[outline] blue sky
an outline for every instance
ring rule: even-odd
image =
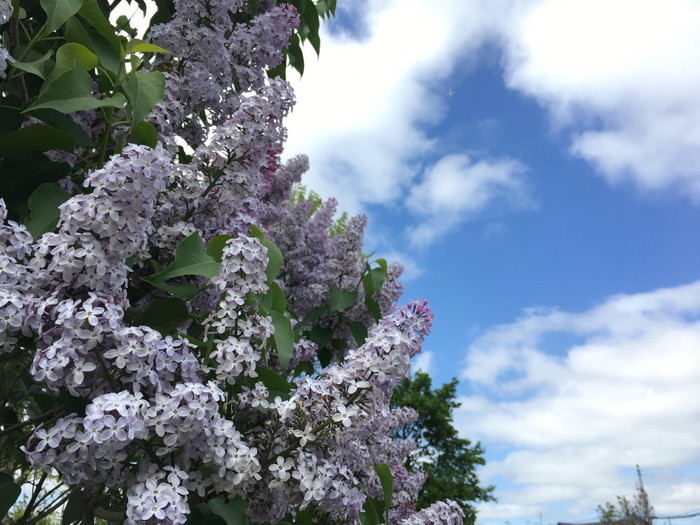
[[[437,318],[418,365],[429,370],[437,384],[458,376],[462,406],[455,421],[464,437],[483,442],[489,464],[480,472],[484,482],[497,484],[498,503],[480,506],[481,524],[551,523],[594,517],[596,505],[634,491],[634,464],[640,464],[658,515],[676,514],[700,508],[700,269],[700,2],[688,0],[525,0],[519,3],[497,0],[341,0],[338,18],[325,28],[320,60],[307,53],[307,72],[295,85],[299,102],[289,122],[287,154],[308,153],[312,167],[304,183],[325,196],[336,196],[346,211],[368,213],[367,248],[406,265],[405,299],[428,298]]]

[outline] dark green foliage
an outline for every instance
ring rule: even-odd
[[[495,501],[493,495],[494,486],[482,487],[476,471],[477,467],[485,464],[484,451],[480,443],[472,444],[469,440],[460,438],[453,424],[453,411],[461,405],[455,401],[456,395],[457,378],[435,390],[431,389],[432,381],[427,373],[417,372],[412,379],[406,379],[395,388],[392,399],[392,407],[411,407],[419,413],[419,420],[397,431],[396,436],[402,439],[413,439],[417,444],[417,451],[406,459],[405,466],[409,471],[422,470],[428,473],[429,477],[419,495],[417,508],[424,508],[440,500],[450,499],[458,503],[465,513],[465,524],[474,524],[476,517],[476,510],[472,503],[482,501]]]

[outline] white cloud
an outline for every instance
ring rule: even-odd
[[[424,351],[415,358],[414,359],[412,365],[412,372],[421,371],[431,376],[432,370],[432,366],[434,355],[434,353],[429,351]]]
[[[578,514],[593,516],[596,505],[634,491],[634,479],[622,473],[638,464],[643,468],[658,513],[679,512],[697,507],[698,484],[675,474],[663,479],[663,473],[700,462],[700,353],[700,281],[687,285],[640,294],[616,296],[585,312],[573,313],[549,309],[532,309],[512,324],[495,327],[478,338],[468,349],[462,378],[470,381],[478,395],[462,399],[456,422],[464,434],[510,451],[504,457],[488,463],[483,475],[507,480],[519,488],[501,495],[501,504],[546,507],[558,500],[567,499],[577,502],[560,511],[572,518]],[[513,517],[507,512],[500,517]]]
[[[504,19],[500,29],[505,50],[505,76],[509,86],[534,97],[550,111],[558,125],[571,127],[571,152],[591,162],[610,182],[631,181],[643,190],[656,190],[675,185],[687,191],[696,199],[700,199],[700,78],[700,2],[693,0],[615,0],[541,0],[517,4]]]
[[[363,25],[360,38],[347,32],[323,33],[320,61],[310,60],[303,77],[295,86],[298,103],[287,123],[289,130],[287,154],[308,153],[311,160],[311,169],[304,181],[325,196],[336,195],[344,207],[356,212],[369,203],[400,203],[421,171],[425,157],[439,149],[439,140],[423,131],[428,125],[438,123],[445,117],[448,86],[445,82],[457,63],[465,63],[466,50],[480,46],[495,14],[495,3],[407,0],[368,0],[350,4],[351,15]]]
[[[407,200],[407,207],[417,215],[424,218],[420,225],[412,228],[409,235],[412,245],[417,246],[425,246],[446,233],[461,220],[482,212],[496,201],[507,201],[516,207],[529,206],[531,202],[523,180],[524,166],[518,162],[510,159],[491,161],[479,161],[475,162],[466,155],[456,154],[443,157],[427,171],[420,182],[412,187]]]

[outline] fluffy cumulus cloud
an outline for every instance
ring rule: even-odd
[[[556,521],[579,516],[592,517],[596,506],[621,494],[632,494],[634,487],[633,468],[638,463],[645,471],[650,495],[659,516],[695,509],[700,496],[700,486],[695,475],[684,478],[681,468],[700,464],[700,357],[700,281],[687,285],[640,294],[616,296],[585,312],[573,313],[550,309],[532,309],[512,324],[496,327],[481,335],[468,350],[462,378],[472,384],[474,395],[464,398],[457,419],[465,435],[473,436],[507,452],[488,464],[483,474],[492,479],[506,480],[509,490],[501,491],[499,506],[484,506],[484,518],[510,518],[514,509],[536,507]],[[560,502],[556,511],[549,505]]]
[[[515,206],[529,206],[531,203],[523,177],[525,167],[517,161],[508,159],[474,161],[464,154],[452,154],[444,157],[427,170],[421,181],[411,188],[407,201],[407,207],[424,220],[419,226],[411,228],[409,238],[413,246],[424,247],[446,233],[460,221],[476,215],[495,204],[506,203]]]
[[[642,190],[657,190],[675,186],[700,201],[700,67],[700,3],[696,0],[616,0],[541,0],[519,3],[506,12],[499,29],[503,43],[506,81],[509,86],[534,97],[549,111],[558,125],[570,127],[572,153],[588,161],[611,182],[631,181]]]

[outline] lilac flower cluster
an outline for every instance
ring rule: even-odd
[[[25,264],[31,249],[32,238],[25,227],[12,221],[7,221],[7,210],[4,201],[0,198],[0,350],[7,352],[12,351],[18,342],[17,336],[25,325],[28,314],[28,298],[33,298],[33,279],[30,271]]]
[[[214,129],[210,141],[198,148],[190,164],[173,166],[168,179],[168,191],[160,194],[154,222],[156,229],[152,242],[159,247],[169,251],[189,232],[199,230],[206,239],[219,234],[236,235],[249,232],[264,206],[263,199],[269,185],[260,166],[265,163],[270,151],[280,147],[284,139],[282,120],[290,110],[294,100],[289,84],[277,79],[271,81],[260,93],[247,97],[230,119]]]
[[[6,77],[6,71],[10,62],[14,61],[8,50],[1,46],[0,47],[0,80],[4,80]],[[2,15],[0,12],[0,16]]]
[[[303,155],[279,165],[285,134],[282,122],[295,101],[290,86],[282,80],[267,80],[264,70],[276,66],[299,17],[294,7],[263,0],[251,22],[235,24],[236,17],[248,17],[248,3],[241,0],[176,0],[173,21],[152,29],[150,39],[175,53],[152,64],[167,78],[165,98],[149,117],[159,130],[159,148],[129,145],[100,168],[62,181],[73,196],[60,206],[58,229],[33,240],[25,227],[8,220],[4,203],[0,201],[0,342],[4,351],[31,351],[29,373],[44,392],[58,391],[85,400],[84,413],[71,413],[38,427],[23,449],[30,464],[80,487],[103,486],[123,494],[125,524],[185,524],[192,503],[219,497],[244,497],[249,518],[256,523],[276,523],[305,509],[328,516],[333,523],[355,523],[368,497],[383,498],[381,483],[373,467],[380,462],[390,466],[395,488],[389,523],[461,523],[461,514],[451,502],[417,513],[413,504],[426,475],[407,472],[401,465],[416,443],[391,439],[394,431],[417,417],[411,409],[389,409],[392,387],[406,377],[433,319],[428,307],[419,301],[393,311],[400,292],[400,265],[391,265],[382,289],[374,296],[384,316],[379,323],[364,306],[361,280],[367,259],[361,253],[366,217],[354,217],[340,234],[331,234],[336,205],[332,198],[317,208],[308,198],[293,203],[290,190],[309,166]],[[276,284],[283,290],[292,327],[315,306],[328,304],[331,283],[345,292],[359,292],[359,304],[320,319],[321,328],[337,323],[339,316],[364,323],[370,330],[365,342],[357,348],[348,332],[349,352],[325,369],[294,379],[281,369],[274,324],[260,305],[268,291],[268,253],[260,239],[248,235],[255,224],[283,251],[284,264]],[[222,249],[218,276],[180,275],[176,284],[196,285],[196,295],[174,300],[185,312],[170,332],[136,324],[140,314],[167,293],[141,279],[174,262],[176,246],[194,231],[207,243],[218,235],[231,236]],[[315,358],[318,345],[303,338],[294,342],[288,369]],[[191,162],[172,161],[180,138],[193,147]],[[73,117],[88,133],[94,135],[96,112]],[[0,0],[0,25],[12,6]],[[84,178],[85,193],[74,191]]]
[[[215,2],[175,0],[175,15],[171,21],[151,28],[148,37],[155,43],[173,52],[175,58],[164,58],[155,66],[166,71],[167,81],[165,99],[156,109],[151,118],[161,131],[180,135],[190,142],[202,143],[206,132],[206,125],[199,117],[206,108],[214,124],[221,124],[231,117],[245,101],[244,92],[261,92],[266,85],[266,71],[278,65],[283,58],[281,50],[285,47],[293,29],[299,25],[299,15],[293,6],[263,3],[250,24],[233,24],[232,17],[240,10],[247,13],[248,5],[241,0],[228,0]]]
[[[416,513],[400,522],[400,525],[461,525],[464,517],[464,513],[457,503],[450,500],[435,503],[426,509]]]
[[[0,0],[0,26],[8,22],[12,14],[13,9],[11,0]]]

